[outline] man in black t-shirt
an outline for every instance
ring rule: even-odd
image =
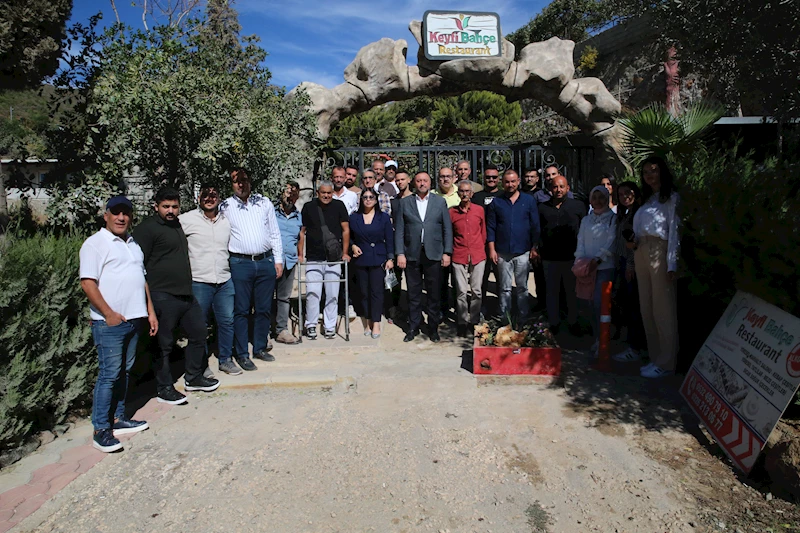
[[[503,190],[500,187],[499,169],[494,165],[488,164],[484,171],[484,186],[483,190],[474,194],[471,201],[486,210],[496,196],[503,194]],[[490,261],[486,261],[486,267],[484,270],[482,286],[483,295],[487,294],[489,275],[494,271],[496,279],[496,265]],[[487,307],[487,302],[488,298],[483,297],[481,313],[484,317],[489,316],[489,311]],[[487,245],[487,258],[488,256],[488,243]]]
[[[582,218],[586,215],[586,208],[582,202],[568,197],[569,186],[565,177],[558,174],[551,182],[551,199],[539,205],[540,224],[541,230],[540,244],[534,261],[543,263],[546,291],[546,304],[549,323],[554,334],[558,331],[560,322],[560,291],[563,283],[567,301],[568,322],[571,333],[576,334],[580,332],[577,326],[577,301],[575,289],[576,279],[571,269],[575,259],[574,255],[577,247],[577,238]]]
[[[324,311],[324,336],[330,340],[335,334],[338,305],[339,283],[342,269],[341,265],[327,265],[323,263],[338,261],[349,261],[349,218],[344,202],[333,201],[333,184],[329,181],[321,181],[318,187],[318,198],[312,200],[303,206],[301,214],[302,222],[298,244],[298,260],[302,262],[305,247],[306,268],[307,306],[305,325],[305,335],[312,340],[316,339],[320,300],[322,294],[323,280],[336,283],[326,283]],[[341,247],[341,257],[329,257],[324,235],[328,235],[329,240],[338,242]]]

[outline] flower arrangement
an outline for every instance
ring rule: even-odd
[[[547,348],[557,347],[558,345],[546,321],[540,316],[533,317],[521,324],[515,324],[508,315],[503,319],[493,319],[474,326],[474,334],[478,341],[479,346],[518,347]]]

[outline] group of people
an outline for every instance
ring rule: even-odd
[[[530,315],[528,272],[534,271],[538,304],[546,309],[551,329],[557,334],[561,326],[561,289],[565,291],[569,332],[577,333],[577,295],[594,302],[592,316],[595,336],[599,335],[601,283],[617,278],[630,347],[613,357],[620,361],[638,361],[646,345],[652,362],[640,370],[644,377],[660,377],[673,373],[677,351],[675,280],[678,246],[677,196],[667,164],[655,157],[643,163],[641,188],[629,181],[616,185],[612,178],[590,191],[590,209],[573,197],[567,180],[554,164],[545,168],[543,181],[537,168],[524,171],[524,185],[515,169],[500,171],[491,164],[484,169],[482,187],[475,183],[469,161],[439,169],[436,184],[426,171],[410,175],[393,161],[376,160],[362,172],[354,166],[332,168],[330,179],[318,182],[315,197],[298,209],[299,184],[289,180],[276,203],[251,190],[251,180],[245,168],[230,171],[232,195],[225,199],[215,184],[201,184],[196,209],[180,214],[180,194],[172,188],[159,189],[154,198],[154,213],[130,231],[134,207],[124,195],[111,198],[105,206],[105,227],[85,241],[80,252],[80,282],[90,302],[93,336],[100,361],[93,406],[94,446],[107,453],[123,447],[116,436],[147,429],[147,423],[125,417],[125,394],[139,334],[146,329],[158,340],[153,362],[158,386],[158,402],[185,404],[188,398],[175,388],[169,357],[174,347],[174,330],[180,325],[188,337],[185,356],[184,390],[210,392],[220,386],[208,364],[207,330],[212,312],[216,326],[218,371],[233,375],[258,369],[253,361],[274,362],[272,341],[291,345],[301,341],[289,328],[290,299],[300,263],[305,265],[306,309],[301,335],[316,340],[322,307],[322,336],[334,338],[344,286],[342,265],[349,264],[351,297],[367,337],[379,338],[384,314],[390,323],[399,316],[400,280],[405,275],[408,301],[405,343],[424,333],[433,342],[440,341],[439,327],[450,307],[452,285],[458,335],[468,336],[487,313],[484,297],[490,272],[495,272],[500,314],[522,324]]]

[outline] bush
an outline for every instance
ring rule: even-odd
[[[88,318],[88,302],[79,286],[79,250],[84,238],[77,235],[59,237],[37,234],[26,238],[7,234],[0,250],[0,402],[0,450],[18,446],[34,433],[62,422],[70,410],[90,405],[97,365]]]
[[[734,147],[726,152],[700,152],[689,162],[673,169],[683,183],[681,188],[682,214],[684,223],[682,248],[685,264],[690,275],[690,292],[727,304],[737,288],[754,294],[796,316],[800,316],[800,179],[798,163],[771,158],[759,164],[748,156],[742,157]]]

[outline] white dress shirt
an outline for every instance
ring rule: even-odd
[[[427,210],[430,192],[425,195],[424,199],[419,196],[420,195],[415,195],[417,209],[421,220],[424,222]],[[422,227],[421,238],[424,243],[424,223]]]
[[[236,253],[250,255],[257,255],[272,251],[275,263],[283,264],[283,253],[281,236],[273,204],[269,199],[257,193],[252,193],[248,198],[246,204],[235,195],[225,200],[220,206],[220,210],[230,222],[231,234],[228,249],[231,253]]]
[[[192,281],[201,283],[218,284],[224,283],[231,278],[228,246],[231,233],[231,225],[227,218],[220,212],[213,220],[208,218],[200,208],[179,215],[179,220],[187,239],[192,276]]]
[[[677,192],[673,192],[665,204],[660,202],[658,193],[654,193],[636,212],[633,223],[634,234],[637,239],[646,236],[657,237],[667,242],[667,260],[668,272],[676,272],[680,245],[678,232],[679,220],[676,211],[680,199]]]
[[[80,265],[79,270],[81,279],[92,279],[97,281],[100,292],[104,300],[112,310],[124,316],[127,321],[148,316],[146,300],[144,257],[142,250],[130,235],[125,241],[104,228],[85,240],[80,250]],[[91,320],[105,320],[104,316],[92,305],[90,309]]]
[[[358,210],[359,204],[359,195],[353,192],[348,189],[343,187],[341,195],[337,195],[336,191],[334,190],[332,198],[343,202],[347,210],[348,216],[352,214]]]

